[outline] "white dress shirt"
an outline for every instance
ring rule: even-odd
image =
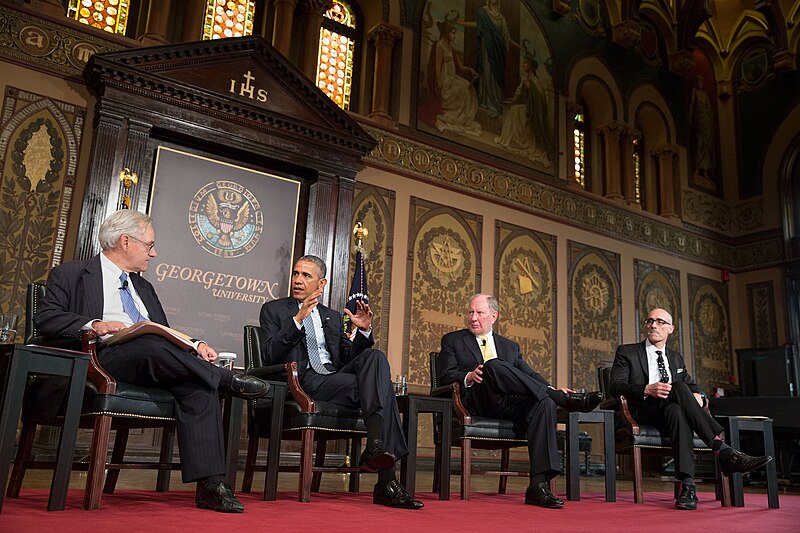
[[[648,372],[649,380],[648,384],[652,384],[660,382],[661,376],[658,366],[656,350],[661,351],[664,364],[669,379],[668,383],[672,383],[672,377],[669,364],[666,353],[666,347],[658,349],[646,339],[645,345],[648,363]]]

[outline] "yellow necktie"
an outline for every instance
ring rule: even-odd
[[[480,343],[480,347],[483,359],[484,363],[485,362],[496,357],[491,346],[488,341],[488,337],[484,336],[479,337]]]

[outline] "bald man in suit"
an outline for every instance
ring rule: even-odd
[[[650,311],[644,323],[647,338],[641,343],[622,345],[617,349],[611,375],[610,394],[615,397],[624,396],[628,402],[632,415],[637,422],[657,426],[669,432],[672,438],[676,477],[682,484],[682,490],[675,503],[675,508],[683,510],[696,510],[697,502],[694,474],[693,439],[695,433],[713,450],[724,473],[728,475],[734,472],[746,472],[762,467],[773,459],[769,456],[752,457],[737,451],[725,444],[721,437],[723,429],[704,409],[708,399],[689,374],[681,354],[666,347],[667,339],[674,330],[673,318],[666,310],[657,308]]]

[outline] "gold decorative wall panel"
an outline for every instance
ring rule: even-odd
[[[732,369],[728,291],[727,284],[712,280],[689,274],[688,279],[690,306],[690,315],[691,335],[694,359],[694,378],[703,390],[709,390],[714,386],[727,386],[729,379],[733,374]]]
[[[44,281],[51,267],[61,262],[72,200],[86,109],[11,87],[6,87],[0,123],[0,264],[4,266],[0,272],[0,312],[19,312],[21,325],[27,283]],[[24,333],[19,327],[20,338]]]
[[[374,337],[379,348],[386,353],[388,342],[389,302],[393,252],[395,202],[395,192],[358,183],[355,188],[355,197],[353,205],[353,225],[359,221],[370,232],[362,241],[370,305],[374,313],[372,324]],[[349,277],[351,280],[355,269],[355,241],[351,246]]]
[[[621,341],[620,268],[620,258],[618,254],[599,249],[572,241],[568,241],[569,275],[568,301],[569,347],[570,351],[569,368],[569,386],[591,389],[597,388],[597,368],[601,362],[613,360],[615,350]]]
[[[778,345],[773,281],[766,281],[759,283],[747,284],[748,320],[750,327],[750,347],[761,348],[773,347]]]
[[[522,355],[530,366],[551,382],[555,382],[556,292],[555,271],[556,237],[499,221],[496,226],[495,280],[494,291],[500,305],[500,316],[494,328],[497,332],[519,343]]]
[[[667,345],[670,349],[680,352],[682,351],[682,329],[680,291],[680,272],[674,269],[663,267],[659,265],[636,259],[634,263],[634,277],[636,281],[636,315],[637,319],[636,330],[638,339],[644,339],[646,332],[643,323],[652,309],[657,308],[663,308],[672,315],[675,327],[673,334],[669,337]]]
[[[406,285],[406,315],[404,337],[409,351],[405,355],[403,372],[407,375],[411,387],[427,391],[430,384],[429,373],[429,353],[440,349],[443,334],[466,327],[466,313],[469,299],[480,288],[480,266],[481,256],[480,241],[482,217],[436,204],[412,197],[410,203],[408,273]]]

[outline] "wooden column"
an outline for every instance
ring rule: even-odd
[[[169,15],[170,16],[172,0],[150,0],[148,7],[148,12],[145,33],[138,38],[140,42],[146,45],[160,45],[169,43],[167,36],[170,25]]]
[[[390,92],[392,80],[392,53],[395,42],[402,39],[402,30],[386,23],[380,23],[369,33],[369,40],[374,43],[375,53],[372,106],[369,118],[385,121],[390,125],[394,125],[390,112]]]
[[[302,23],[304,39],[304,44],[300,68],[303,73],[313,82],[315,81],[318,62],[319,38],[321,25],[324,13],[332,6],[332,0],[301,0],[302,18]]]
[[[675,205],[674,170],[674,162],[678,152],[677,148],[672,145],[667,145],[652,153],[658,159],[659,179],[659,215],[668,218],[679,218]]]
[[[181,42],[190,42],[202,40],[204,29],[205,13],[205,0],[184,0],[183,23],[181,38]]]
[[[622,166],[621,170],[622,176],[622,193],[626,203],[629,205],[638,205],[636,201],[635,179],[634,150],[634,141],[640,139],[641,135],[638,131],[631,128],[625,128],[620,136],[621,148],[621,160]],[[644,161],[639,164],[643,165]]]
[[[625,128],[624,124],[613,122],[599,128],[598,129],[599,134],[604,138],[604,197],[611,199],[622,199],[621,187],[620,164],[620,138]]]
[[[274,7],[274,17],[272,41],[272,45],[285,57],[289,58],[290,49],[292,38],[292,31],[294,16],[294,12],[297,4],[297,0],[275,0]]]

